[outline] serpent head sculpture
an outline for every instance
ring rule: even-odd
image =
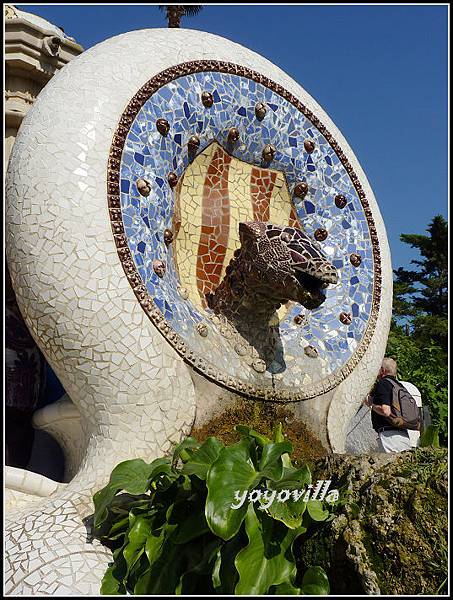
[[[239,223],[239,229],[241,246],[227,268],[225,278],[215,293],[208,296],[209,306],[216,312],[221,312],[226,315],[235,315],[243,305],[248,311],[258,309],[254,301],[258,298],[259,305],[266,305],[274,309],[290,300],[298,302],[308,309],[318,308],[325,299],[324,289],[330,284],[336,284],[338,280],[337,270],[329,261],[318,245],[299,229],[292,227],[281,227],[273,224],[254,221]]]
[[[217,314],[222,314],[235,326],[237,330],[258,352],[268,366],[274,358],[278,340],[278,326],[271,324],[275,311],[290,300],[299,303],[309,310],[319,307],[325,300],[325,290],[329,284],[336,284],[338,280],[337,270],[328,260],[317,243],[310,239],[304,232],[294,227],[284,227],[257,221],[239,223],[239,231],[241,247],[237,249],[226,270],[225,277],[215,292],[207,295],[208,306]]]

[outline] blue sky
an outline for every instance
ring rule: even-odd
[[[279,66],[304,87],[326,111],[347,139],[368,177],[378,202],[388,233],[394,268],[408,265],[410,260],[420,258],[413,249],[399,241],[399,233],[423,233],[435,214],[447,215],[448,168],[447,98],[447,35],[448,9],[446,5],[250,5],[240,4],[216,5],[208,4],[197,17],[183,19],[183,26],[215,33],[239,43],[261,54]],[[157,5],[137,4],[70,5],[16,4],[18,8],[37,14],[60,26],[86,49],[108,38],[130,30],[167,26]]]

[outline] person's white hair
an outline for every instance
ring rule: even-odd
[[[396,377],[397,373],[397,364],[395,360],[391,358],[387,357],[385,357],[382,362],[381,369],[386,372],[386,374]]]

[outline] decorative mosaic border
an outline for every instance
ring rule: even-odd
[[[378,237],[370,206],[358,177],[343,151],[333,136],[315,115],[300,101],[288,91],[265,76],[248,68],[233,63],[211,60],[201,60],[183,63],[169,68],[151,78],[132,98],[122,115],[112,140],[108,162],[107,177],[107,190],[109,211],[114,238],[120,260],[127,277],[140,304],[152,322],[183,359],[204,376],[216,383],[238,394],[259,399],[285,403],[306,400],[326,393],[340,384],[354,369],[361,359],[371,341],[377,321],[380,303],[382,282],[380,250]],[[355,352],[340,370],[321,381],[306,388],[302,391],[280,390],[276,391],[271,388],[260,388],[225,374],[202,357],[189,349],[186,343],[165,320],[142,281],[129,248],[123,225],[120,197],[120,167],[122,153],[127,136],[136,116],[147,100],[161,87],[182,76],[205,71],[211,71],[242,76],[261,84],[284,98],[304,114],[325,138],[337,155],[347,172],[356,190],[367,220],[373,252],[374,279],[372,307],[365,332]]]

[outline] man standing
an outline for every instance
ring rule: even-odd
[[[371,407],[372,425],[379,435],[380,444],[384,452],[399,452],[411,449],[411,441],[407,429],[399,429],[392,426],[386,418],[391,415],[391,409],[393,393],[393,382],[400,385],[396,378],[397,370],[396,361],[390,358],[384,358],[378,376],[378,381],[375,387],[373,394],[366,399],[364,404]]]

